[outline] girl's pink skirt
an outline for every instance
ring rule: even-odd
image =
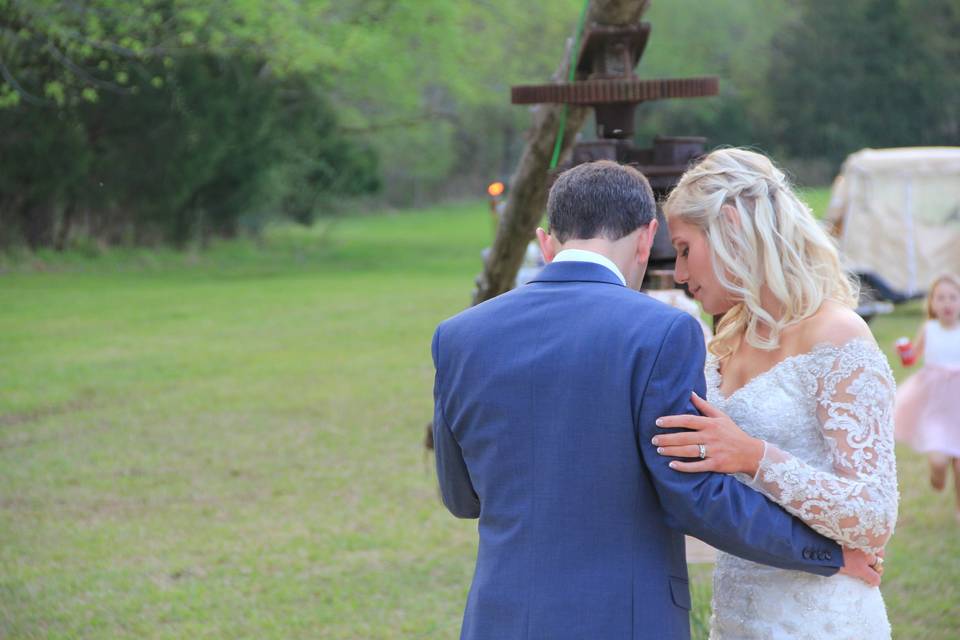
[[[895,410],[895,432],[897,440],[908,444],[921,453],[938,452],[953,457],[960,457],[960,368],[948,368],[932,365],[926,365],[902,384],[897,391]]]

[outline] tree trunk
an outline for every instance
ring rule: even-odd
[[[53,205],[43,201],[31,201],[24,204],[20,212],[20,222],[23,238],[32,251],[52,246],[54,234],[54,224]]]
[[[512,287],[527,247],[543,214],[546,205],[548,172],[564,106],[560,104],[544,104],[539,106],[528,134],[528,140],[516,170],[510,180],[510,188],[492,248],[477,282],[473,303],[477,304],[507,291]],[[649,0],[592,0],[588,12],[585,29],[592,23],[607,25],[627,25],[637,23],[649,5]],[[561,158],[567,158],[588,113],[588,108],[569,106],[561,150]],[[573,50],[574,34],[563,59],[554,75],[554,82],[564,82],[568,79],[569,68],[578,52]]]
[[[65,205],[59,227],[57,231],[54,246],[55,250],[59,252],[63,252],[67,244],[73,221],[75,205],[72,199]]]

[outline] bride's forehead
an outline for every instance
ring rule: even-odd
[[[673,240],[677,241],[681,240],[686,241],[693,237],[698,229],[692,225],[676,218],[668,218],[667,222],[671,237]]]
[[[667,225],[671,232],[674,233],[689,225],[678,218],[673,216],[666,216]]]

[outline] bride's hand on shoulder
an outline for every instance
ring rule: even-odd
[[[678,471],[691,473],[698,472],[743,473],[755,476],[764,454],[765,442],[747,434],[728,416],[693,392],[692,402],[702,415],[698,416],[686,414],[660,417],[656,422],[657,426],[666,429],[688,429],[684,432],[658,434],[651,441],[657,448],[657,453],[665,457],[691,458],[695,461],[670,461],[670,467]]]

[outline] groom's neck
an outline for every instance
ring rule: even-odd
[[[590,251],[601,255],[616,263],[616,253],[614,243],[602,238],[597,238],[593,239],[571,239],[559,246],[559,251],[568,250],[577,250]]]
[[[631,272],[630,257],[630,245],[625,241],[611,241],[601,238],[591,239],[572,239],[561,245],[560,250],[566,250],[573,249],[593,252],[603,256],[612,261],[629,281]]]
[[[572,239],[559,246],[559,251],[568,250],[580,250],[593,252],[605,257],[615,264],[631,288],[639,288],[639,283],[635,282],[636,276],[634,265],[631,261],[630,246],[627,240],[612,241],[601,238],[593,239]]]

